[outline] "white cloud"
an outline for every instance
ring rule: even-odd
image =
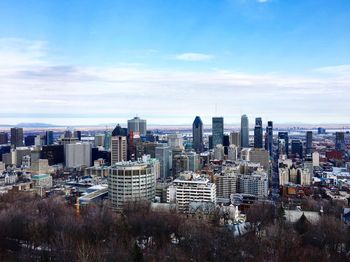
[[[270,1],[271,0],[255,0],[259,3],[266,3]]]
[[[328,76],[325,72],[329,72],[331,68],[319,70],[321,77],[283,75],[279,74],[253,74],[228,70],[191,71],[147,68],[139,65],[116,63],[116,66],[100,67],[93,67],[53,64],[48,61],[46,44],[42,42],[19,41],[16,48],[12,48],[11,55],[18,59],[7,68],[5,61],[0,67],[0,92],[2,96],[2,111],[0,115],[0,123],[27,122],[31,119],[54,123],[75,122],[71,119],[79,118],[82,124],[87,122],[102,123],[109,118],[111,122],[131,117],[135,114],[148,118],[150,122],[162,124],[190,123],[194,115],[200,115],[207,119],[214,114],[214,105],[218,104],[218,112],[228,118],[228,121],[238,122],[241,114],[245,113],[253,117],[257,115],[280,122],[304,121],[321,122],[348,121],[348,99],[346,95],[350,87],[350,80],[340,74]],[[347,66],[335,67],[337,72],[347,73]],[[7,56],[5,52],[0,47],[0,57]]]
[[[206,61],[210,60],[214,58],[214,55],[201,53],[181,53],[183,54],[178,54],[174,56],[174,59],[178,60],[189,61]]]

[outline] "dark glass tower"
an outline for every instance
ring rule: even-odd
[[[249,146],[249,121],[247,116],[245,115],[244,114],[241,118],[241,132],[240,136],[241,140],[241,147],[244,148],[248,148]]]
[[[11,128],[11,145],[16,146],[14,147],[19,147],[23,146],[23,128]]]
[[[213,117],[212,120],[212,130],[213,148],[214,148],[219,144],[223,144],[224,123],[224,121],[223,117]]]
[[[122,128],[118,123],[117,125],[112,132],[112,136],[127,136],[127,128]]]
[[[52,145],[54,141],[53,131],[46,131],[46,145]]]
[[[336,132],[336,136],[335,145],[336,150],[345,150],[345,136],[344,132]]]
[[[292,140],[291,145],[291,150],[293,155],[298,156],[302,159],[303,157],[303,145],[301,141],[299,140]]]
[[[204,152],[203,151],[203,124],[201,118],[198,116],[196,116],[192,126],[193,140],[192,148],[198,153]]]
[[[268,124],[266,128],[265,145],[265,150],[269,151],[270,156],[272,156],[273,140],[273,123],[272,121],[268,121]]]
[[[260,118],[256,118],[255,122],[254,135],[254,148],[263,148],[263,133],[262,122],[262,118],[258,117]]]
[[[278,142],[279,148],[279,153],[281,153],[281,152],[288,156],[289,152],[289,139],[288,132],[279,132],[278,134],[279,144]]]
[[[313,132],[311,131],[307,131],[306,134],[306,154],[312,154],[312,146],[313,136]]]
[[[8,133],[4,132],[0,132],[0,144],[7,144],[8,142]]]

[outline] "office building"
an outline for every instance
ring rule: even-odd
[[[112,136],[111,132],[105,131],[104,136],[105,134],[104,141],[104,149],[106,150],[110,150],[111,140],[111,136]]]
[[[97,160],[103,160],[105,164],[106,163],[110,164],[111,162],[111,152],[107,150],[102,150],[101,148],[97,148],[95,147],[93,148],[92,149],[92,154],[91,165]]]
[[[344,132],[336,132],[335,135],[335,149],[338,150],[342,151],[345,150],[345,136]]]
[[[24,140],[25,146],[32,146],[36,144],[35,142],[36,138],[36,136],[34,135],[27,135]]]
[[[250,162],[260,164],[266,171],[269,167],[269,153],[267,150],[259,148],[255,148],[248,151],[249,156],[248,158]]]
[[[0,145],[7,144],[8,142],[8,133],[6,132],[0,132]]]
[[[188,156],[188,170],[191,171],[195,172],[199,170],[199,154],[193,151],[189,151],[184,153]]]
[[[184,149],[183,142],[183,138],[182,134],[176,133],[174,134],[169,134],[167,138],[167,142],[171,149],[178,149],[182,150]]]
[[[60,164],[64,163],[64,145],[47,145],[42,147],[40,158],[43,159],[47,159],[50,166],[53,165]]]
[[[326,129],[321,127],[319,127],[318,130],[318,134],[321,135],[326,134]]]
[[[46,137],[46,143],[44,144],[48,145],[52,145],[54,142],[54,135],[53,131],[48,130],[47,132],[46,130],[46,135],[45,139]]]
[[[29,158],[31,154],[31,150],[29,148],[25,147],[17,147],[15,151],[16,153],[16,166],[22,166],[24,158],[27,156],[29,156]]]
[[[223,145],[219,144],[215,146],[214,151],[214,160],[224,160],[225,156],[224,152],[224,148]]]
[[[139,132],[141,136],[145,136],[146,134],[147,127],[146,120],[140,119],[139,117],[135,117],[132,119],[127,121],[128,130],[128,134],[131,132]]]
[[[121,211],[123,207],[127,202],[134,201],[144,200],[148,201],[152,201],[155,196],[156,180],[156,175],[154,169],[150,163],[143,162],[122,162],[116,163],[111,166],[108,181],[108,195],[111,202],[112,209],[117,211]]]
[[[155,158],[159,160],[160,164],[160,177],[161,179],[165,179],[170,176],[170,161],[172,161],[172,152],[170,147],[166,145],[162,144],[159,144],[155,149]]]
[[[313,132],[311,131],[307,131],[306,134],[306,153],[307,155],[312,154],[313,146],[312,144],[313,140]]]
[[[180,173],[187,171],[189,171],[189,158],[186,154],[182,153],[177,153],[173,152],[172,167],[172,173],[173,177],[177,177]]]
[[[262,117],[261,119],[260,117],[255,119],[254,137],[254,148],[263,148],[263,134],[262,121]]]
[[[2,155],[8,153],[10,153],[11,149],[11,146],[9,145],[0,145],[0,161],[2,161]]]
[[[312,159],[313,167],[319,167],[320,165],[320,154],[316,151],[312,153]]]
[[[268,178],[267,173],[259,171],[257,171],[252,174],[248,175],[240,175],[238,180],[239,188],[239,193],[249,194],[254,195],[260,197],[267,197],[268,195]]]
[[[104,147],[105,139],[105,134],[96,134],[94,138],[94,146],[97,147]]]
[[[20,147],[24,145],[23,142],[23,128],[11,128],[11,145],[12,145],[16,147]]]
[[[227,159],[233,161],[237,161],[238,157],[238,147],[235,145],[233,144],[229,146],[228,151],[228,155]]]
[[[173,181],[173,184],[168,187],[167,192],[167,203],[176,203],[178,211],[187,213],[189,210],[189,206],[191,202],[210,202],[216,204],[216,184],[212,183],[207,179],[202,177],[195,173],[191,172],[184,172],[179,175],[179,177]]]
[[[236,147],[240,147],[241,143],[240,138],[240,133],[238,132],[231,132],[230,135],[230,143],[231,145],[235,145]]]
[[[288,158],[289,152],[289,139],[288,132],[279,132],[278,135],[278,145],[279,155],[286,155]]]
[[[81,131],[75,130],[74,133],[74,137],[78,139],[80,142],[81,140],[82,135]]]
[[[244,114],[241,118],[241,129],[240,133],[241,145],[242,148],[248,148],[249,146],[249,121],[247,116],[245,115]]]
[[[89,167],[91,164],[91,148],[92,148],[90,143],[76,143],[74,144],[69,144],[65,145],[65,163],[66,167],[71,168],[79,168],[83,166]]]
[[[32,161],[31,166],[31,172],[33,175],[44,174],[48,174],[49,172],[49,163],[47,159],[38,159],[40,160]]]
[[[216,192],[217,198],[230,198],[231,194],[233,194],[237,193],[238,176],[236,173],[230,172],[224,173],[226,172],[222,172],[214,175],[214,182],[216,186]]]
[[[224,127],[224,118],[222,117],[213,117],[212,120],[212,145],[214,149],[218,144],[219,144],[223,145]]]
[[[36,174],[31,177],[34,185],[36,187],[48,188],[52,187],[53,183],[52,182],[52,176],[49,174]]]
[[[196,116],[192,126],[192,131],[193,139],[192,148],[193,148],[195,152],[199,153],[203,152],[204,147],[203,140],[203,124],[201,118],[198,116]]]
[[[301,140],[292,140],[291,144],[291,148],[292,154],[296,157],[300,158],[301,160],[303,157],[303,145]]]
[[[268,151],[270,156],[272,156],[273,150],[273,123],[272,121],[268,121],[268,124],[266,128],[265,143],[265,150],[267,150]]]
[[[115,136],[125,136],[125,138],[128,134],[128,132],[127,128],[122,128],[118,123],[114,129],[113,129],[112,133],[112,137]]]
[[[126,136],[122,136],[118,135],[120,136],[112,136],[111,141],[111,163],[112,165],[118,162],[126,161],[127,159],[127,138]]]

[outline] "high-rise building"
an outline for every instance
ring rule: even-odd
[[[40,158],[43,159],[48,159],[49,164],[50,166],[53,165],[64,163],[64,145],[47,145],[42,147]]]
[[[5,144],[9,143],[8,142],[8,133],[6,132],[0,132],[0,145]]]
[[[203,124],[201,118],[198,116],[196,116],[192,126],[193,142],[192,147],[195,151],[195,152],[199,153],[203,152]]]
[[[268,124],[266,128],[265,145],[265,150],[269,151],[270,156],[272,156],[273,146],[273,123],[272,121],[268,121]]]
[[[121,162],[113,164],[110,168],[110,172],[108,180],[108,195],[112,205],[112,209],[116,211],[121,211],[126,203],[133,201],[144,200],[151,201],[155,198],[156,178],[156,170],[153,168],[151,163],[143,162]]]
[[[241,141],[241,146],[242,148],[246,148],[249,147],[249,121],[247,116],[245,115],[244,114],[241,118],[241,133],[240,137]]]
[[[238,132],[231,132],[230,135],[230,144],[237,146],[235,147],[240,147],[241,143],[240,138],[240,133]]]
[[[228,151],[228,160],[235,161],[237,161],[238,155],[238,147],[235,145],[233,144],[229,146]]]
[[[184,149],[183,142],[183,138],[182,134],[176,133],[174,134],[169,134],[167,138],[168,145],[173,149],[179,149],[183,150]]]
[[[111,136],[112,136],[111,132],[107,131],[105,131],[104,135],[105,133],[104,144],[104,148],[105,150],[109,150],[110,149],[111,141]]]
[[[36,137],[35,135],[27,135],[24,140],[25,142],[25,146],[31,146],[35,145],[35,141]]]
[[[147,127],[146,120],[141,119],[138,117],[134,117],[133,119],[129,120],[128,121],[128,133],[133,132],[139,132],[141,136],[145,136],[146,134]]]
[[[267,173],[263,172],[254,172],[253,174],[247,175],[243,175],[239,176],[238,185],[239,183],[239,191],[240,193],[249,194],[255,195],[259,197],[267,197],[268,195],[268,188],[269,190],[268,183],[268,177]]]
[[[111,163],[112,165],[119,162],[126,161],[127,159],[127,137],[125,136],[112,136],[111,141]]]
[[[345,136],[344,132],[336,132],[335,135],[335,146],[336,150],[345,150]]]
[[[312,145],[313,137],[313,132],[311,131],[307,131],[306,134],[306,154],[312,154],[312,149],[313,149]]]
[[[257,148],[248,151],[249,157],[248,155],[249,161],[251,161],[253,163],[257,163],[261,165],[266,170],[268,169],[269,165],[269,153],[265,149]]]
[[[230,198],[231,194],[233,194],[237,193],[237,190],[238,178],[237,174],[232,172],[228,173],[221,172],[223,173],[214,174],[214,182],[216,186],[216,192],[217,198]]]
[[[303,157],[303,145],[301,140],[297,140],[293,139],[291,142],[291,150],[293,155],[296,156],[297,156],[302,159]]]
[[[112,132],[112,136],[125,136],[125,138],[128,134],[128,132],[127,128],[122,128],[118,123],[117,125]]]
[[[319,135],[326,134],[326,129],[325,128],[319,127],[318,129],[318,133]]]
[[[224,160],[225,155],[224,153],[224,149],[223,145],[219,144],[215,146],[214,151],[214,159],[217,160]]]
[[[177,154],[173,153],[172,169],[172,173],[173,177],[177,177],[180,173],[187,171],[189,171],[189,156],[183,153]]]
[[[263,133],[262,122],[262,118],[259,117],[255,119],[254,137],[254,148],[263,148]]]
[[[224,118],[222,117],[213,117],[212,120],[212,135],[213,147],[214,149],[216,145],[221,144],[221,145],[223,144],[224,128]]]
[[[289,154],[289,139],[288,132],[279,132],[278,135],[278,141],[279,153],[280,155],[284,155],[288,156]]]
[[[81,140],[82,135],[81,131],[75,130],[74,133],[74,137],[76,137],[80,142]]]
[[[16,128],[11,128],[11,145],[16,146],[14,147],[19,147],[23,146],[23,128],[18,128],[14,127]]]
[[[193,151],[188,151],[190,152],[185,152],[188,158],[188,170],[190,171],[197,172],[199,168],[199,154]]]
[[[54,141],[54,135],[53,131],[48,130],[47,132],[46,130],[46,145],[52,145]]]
[[[298,168],[294,166],[287,167],[289,166],[282,164],[280,164],[279,171],[279,184],[283,186],[284,185],[291,183],[296,184],[303,185],[307,186],[311,184],[312,176],[309,171],[308,169],[302,168]]]
[[[92,148],[90,143],[76,143],[74,144],[66,144],[65,147],[65,163],[66,167],[71,168],[75,168],[83,166],[89,167],[91,164],[91,154]]]
[[[94,138],[94,146],[97,147],[102,147],[104,146],[105,138],[105,134],[96,134]]]
[[[160,176],[162,179],[166,179],[169,175],[170,169],[170,162],[172,158],[172,152],[170,147],[164,144],[159,144],[155,149],[155,158],[159,160],[160,164]]]
[[[216,204],[216,185],[212,183],[207,179],[199,176],[198,174],[191,172],[184,172],[179,175],[179,177],[173,181],[173,184],[168,187],[167,194],[167,203],[177,203],[177,209],[181,212],[188,212],[190,203],[194,201],[197,202],[210,202]]]

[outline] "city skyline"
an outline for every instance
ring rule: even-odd
[[[220,1],[183,1],[168,3],[157,1],[114,2],[70,1],[0,1],[0,90],[3,97],[0,123],[13,125],[22,122],[41,122],[63,125],[86,125],[119,122],[137,114],[148,120],[150,124],[191,124],[195,115],[200,115],[204,123],[210,123],[212,116],[224,116],[227,123],[239,123],[240,115],[247,114],[250,119],[258,117],[278,123],[314,123],[345,124],[349,123],[347,94],[350,84],[350,33],[347,27],[350,15],[350,3],[346,1],[329,1],[321,0],[296,3],[274,0],[228,0]]]

